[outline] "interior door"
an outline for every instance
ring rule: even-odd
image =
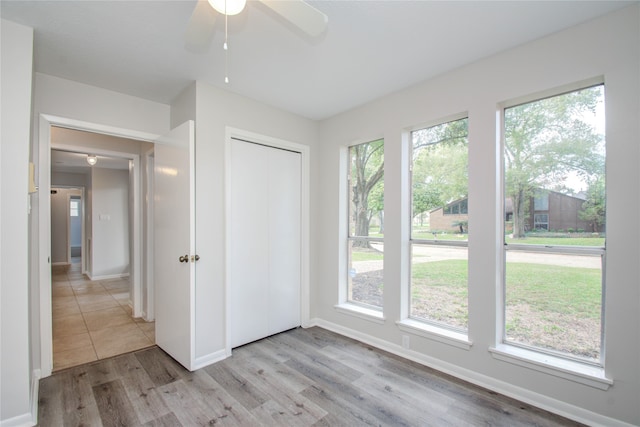
[[[192,370],[194,365],[195,333],[195,298],[195,228],[194,121],[187,121],[156,141],[154,152],[155,161],[154,170],[154,263],[156,330],[156,344],[186,368]]]
[[[230,294],[230,344],[232,348],[300,325],[301,254],[301,157],[299,153],[234,139],[231,144],[230,199],[230,240],[229,244]]]

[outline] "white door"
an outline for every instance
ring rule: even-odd
[[[231,143],[230,198],[230,240],[229,245],[230,339],[232,348],[300,325],[301,254],[301,154],[234,139]]]
[[[194,161],[194,122],[189,120],[156,141],[155,147],[154,188],[154,262],[156,329],[156,344],[186,368],[192,370],[194,365],[195,331],[194,319],[195,309],[194,303],[195,285],[195,194]]]

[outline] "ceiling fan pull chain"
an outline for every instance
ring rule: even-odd
[[[227,45],[228,37],[228,23],[227,4],[227,0],[225,0],[225,38],[223,46],[223,48],[225,52],[225,83],[227,84],[229,83],[228,72],[228,43]]]

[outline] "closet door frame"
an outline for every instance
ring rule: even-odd
[[[225,297],[226,317],[225,351],[227,356],[231,356],[231,330],[230,326],[231,318],[230,310],[231,302],[230,284],[231,284],[229,255],[231,251],[230,241],[231,219],[231,189],[230,174],[232,161],[231,150],[232,139],[240,139],[270,147],[292,151],[300,153],[301,159],[301,198],[300,238],[301,242],[300,267],[301,278],[300,301],[300,316],[302,328],[312,326],[310,320],[310,297],[309,269],[310,201],[310,146],[267,136],[231,127],[226,127],[225,138],[225,249],[226,256],[225,267]]]

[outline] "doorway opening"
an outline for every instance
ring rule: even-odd
[[[51,309],[52,371],[57,370],[147,347],[155,344],[155,322],[144,313],[149,303],[141,301],[142,289],[151,286],[144,274],[148,267],[141,265],[140,239],[145,237],[147,220],[142,213],[147,211],[143,201],[153,199],[147,197],[141,182],[149,179],[143,175],[144,161],[140,161],[140,152],[152,150],[154,144],[85,131],[52,126],[50,130],[51,140],[50,162],[51,210],[51,277],[50,281]],[[92,165],[87,162],[88,155],[97,155],[97,163]]]

